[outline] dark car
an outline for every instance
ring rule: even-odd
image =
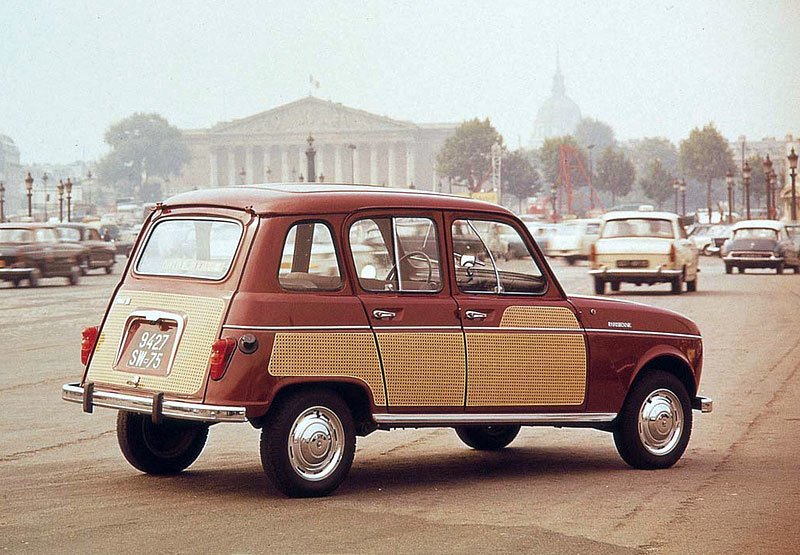
[[[62,242],[83,246],[87,250],[78,262],[83,276],[90,270],[101,268],[108,274],[112,273],[115,262],[116,249],[113,242],[103,240],[98,229],[85,224],[75,223],[62,223],[55,226],[57,232]]]
[[[783,273],[784,268],[792,268],[795,273],[800,273],[800,258],[796,246],[783,222],[768,220],[750,220],[736,223],[732,229],[732,236],[723,246],[722,252],[726,273],[731,274],[735,266],[741,274],[746,268],[768,268],[775,269],[778,274]]]
[[[12,224],[0,224],[0,281],[10,281],[16,286],[26,279],[31,287],[37,287],[39,278],[66,277],[70,286],[79,283],[80,271],[79,262],[86,252],[84,248],[78,245],[61,242],[54,227],[45,225],[29,223],[16,223]]]

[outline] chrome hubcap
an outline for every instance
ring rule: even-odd
[[[655,455],[665,455],[672,451],[681,439],[683,428],[683,415],[681,403],[677,396],[671,391],[667,389],[658,389],[650,394],[644,401],[639,412],[638,431],[643,445],[649,452]]]
[[[306,410],[297,417],[290,431],[288,439],[288,453],[294,471],[305,480],[318,481],[326,478],[335,471],[342,459],[344,448],[344,431],[341,421],[335,413],[326,407],[316,406]]]

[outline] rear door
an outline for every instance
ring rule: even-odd
[[[587,374],[587,355],[585,334],[571,305],[549,279],[538,262],[528,236],[515,221],[508,219],[480,219],[468,214],[450,216],[447,222],[453,252],[454,268],[451,284],[465,333],[467,364],[466,411],[487,412],[514,410],[579,410],[584,403]],[[497,238],[514,234],[527,246],[526,252],[504,250],[504,243]]]
[[[436,211],[416,211],[397,210],[363,212],[349,218],[346,234],[358,293],[376,338],[383,367],[389,411],[413,412],[421,407],[443,407],[463,409],[465,386],[465,357],[463,335],[455,302],[451,296],[446,280],[445,250],[442,238],[442,214]]]

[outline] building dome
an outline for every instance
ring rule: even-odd
[[[551,94],[544,102],[539,109],[534,123],[533,142],[534,146],[540,146],[546,138],[572,134],[581,119],[581,111],[577,104],[566,95],[564,79],[558,62],[554,77]]]

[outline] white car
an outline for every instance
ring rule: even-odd
[[[547,255],[551,257],[557,257],[564,258],[570,266],[578,260],[588,260],[592,244],[597,240],[601,221],[597,219],[577,219],[563,222],[559,227],[558,231],[551,236],[548,244]]]
[[[605,294],[605,284],[610,282],[612,291],[619,291],[621,282],[637,284],[671,283],[672,293],[682,293],[684,281],[688,292],[696,291],[698,280],[698,250],[688,238],[676,214],[664,212],[610,212],[603,217],[599,238],[591,249],[590,264],[596,295]]]

